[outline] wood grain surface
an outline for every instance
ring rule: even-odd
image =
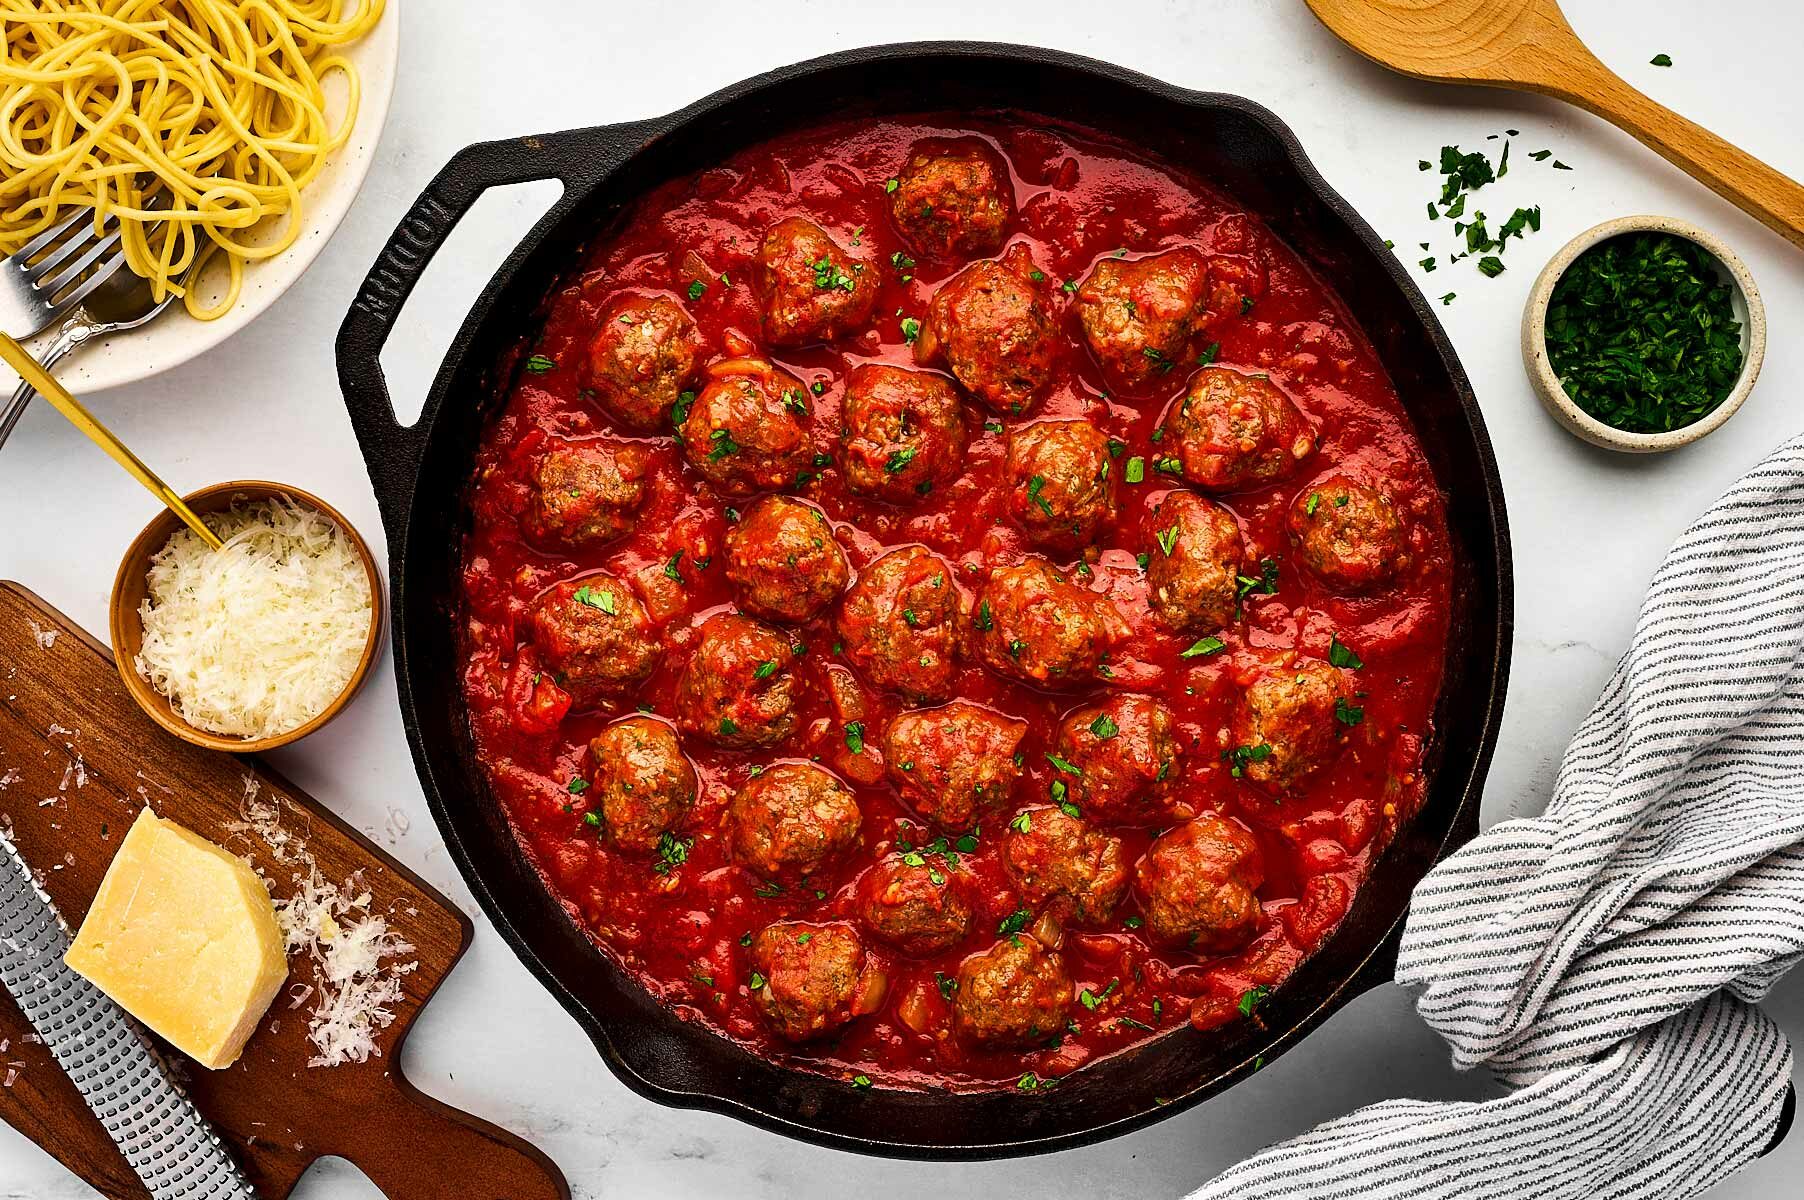
[[[337,1154],[357,1165],[392,1200],[564,1200],[569,1191],[555,1164],[520,1138],[418,1092],[399,1071],[398,1056],[406,1031],[470,942],[471,925],[444,897],[335,816],[256,761],[189,746],[158,728],[127,696],[105,648],[17,584],[0,582],[0,816],[72,928],[83,916],[121,838],[143,805],[249,858],[286,897],[308,853],[324,878],[342,885],[354,877],[372,894],[371,908],[414,948],[394,961],[419,964],[402,977],[404,992],[392,1025],[376,1035],[381,1056],[332,1067],[309,1067],[308,1003],[290,1004],[314,978],[311,962],[291,955],[289,982],[234,1067],[211,1073],[168,1051],[188,1092],[227,1141],[263,1197],[282,1200],[316,1157]],[[6,993],[0,992],[0,1115],[108,1197],[139,1200],[148,1195]],[[279,806],[283,826],[300,843],[279,857],[263,837],[238,827],[247,794]]]
[[[1543,94],[1572,103],[1623,129],[1687,173],[1800,247],[1804,247],[1804,186],[1746,152],[1648,98],[1611,71],[1593,55],[1572,30],[1555,0],[1306,0],[1319,19],[1349,46],[1380,64],[1413,77],[1442,82],[1482,84]],[[1771,88],[1789,86],[1789,81],[1771,80]]]

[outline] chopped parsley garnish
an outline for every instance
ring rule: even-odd
[[[1174,550],[1179,536],[1180,528],[1176,523],[1168,528],[1156,532],[1156,540],[1159,547],[1166,557],[1170,557]]]
[[[1493,278],[1504,272],[1506,268],[1501,259],[1493,255],[1488,255],[1481,258],[1477,265],[1480,272],[1487,277]]]
[[[884,465],[885,473],[894,474],[901,472],[914,459],[916,452],[913,447],[905,447],[890,454]]]
[[[986,420],[983,425],[984,430],[989,433],[1003,433],[1004,427],[1000,421],[992,420]]]
[[[1090,1011],[1094,1011],[1115,989],[1119,983],[1119,978],[1111,980],[1101,992],[1096,992],[1087,987],[1080,992],[1079,999],[1083,1006]]]
[[[1332,635],[1329,650],[1329,661],[1334,667],[1353,669],[1361,669],[1365,665],[1359,655],[1339,640],[1337,635]]]
[[[1278,590],[1278,566],[1272,558],[1265,558],[1261,564],[1261,575],[1257,578],[1244,575],[1237,576],[1237,601],[1242,601],[1249,595],[1255,593],[1269,595],[1276,594]]]
[[[1230,775],[1235,778],[1243,778],[1245,767],[1249,764],[1262,761],[1270,757],[1272,750],[1270,744],[1260,743],[1252,746],[1245,745],[1237,746],[1223,752],[1223,760],[1230,762]]]
[[[1254,1012],[1267,998],[1270,994],[1271,989],[1266,985],[1261,984],[1254,986],[1243,992],[1237,1005],[1238,1010],[1242,1016],[1250,1018]]]
[[[1210,655],[1218,652],[1225,648],[1225,643],[1220,638],[1213,636],[1206,636],[1199,639],[1180,653],[1180,658],[1190,658]]]
[[[724,736],[731,736],[737,733],[738,727],[736,723],[730,718],[722,717],[718,725],[718,732]]]
[[[1092,734],[1099,740],[1105,740],[1115,737],[1119,732],[1119,728],[1115,721],[1105,712],[1098,715],[1089,727]]]
[[[738,451],[740,447],[732,437],[729,431],[725,429],[716,429],[710,435],[711,448],[707,458],[712,461],[717,461]]]
[[[699,300],[705,293],[707,289],[707,284],[699,278],[691,282],[687,289],[688,298],[692,301]]]
[[[864,734],[865,730],[864,723],[857,721],[846,723],[844,730],[844,738],[848,749],[854,754],[863,754],[865,746]]]
[[[534,354],[528,358],[525,365],[527,370],[532,373],[539,374],[545,373],[553,369],[556,365],[556,361],[542,354]]]
[[[777,671],[777,663],[773,660],[764,660],[759,663],[754,672],[754,678],[760,680],[767,679]]]
[[[567,791],[572,794],[580,794],[585,791],[590,787],[590,783],[581,777],[577,776],[570,779],[567,783]]]
[[[766,983],[765,978],[760,972],[753,971],[748,982],[751,990],[756,991],[763,989]]]
[[[1650,65],[1661,67],[1672,67],[1673,61],[1669,54],[1663,52],[1655,54],[1650,60]]]
[[[667,874],[686,861],[690,850],[693,845],[693,839],[680,838],[668,830],[660,835],[657,847],[658,860],[654,866],[655,873],[661,875]]]
[[[680,393],[678,400],[672,407],[671,416],[673,425],[680,427],[686,422],[691,407],[697,397],[697,393],[693,391],[685,391]]]
[[[1059,772],[1076,777],[1082,777],[1083,771],[1073,763],[1047,751],[1044,756],[1051,765]]]
[[[1308,497],[1305,506],[1306,515],[1313,516],[1318,508],[1320,501],[1320,495],[1316,492],[1312,492]]]
[[[989,602],[986,600],[980,602],[973,622],[976,629],[980,631],[990,631],[993,627],[993,620]]]
[[[1544,329],[1549,363],[1567,396],[1586,413],[1614,428],[1637,433],[1664,432],[1689,426],[1712,412],[1732,392],[1743,365],[1741,327],[1731,308],[1731,288],[1720,278],[1709,252],[1687,239],[1663,233],[1640,232],[1613,237],[1590,248],[1569,265],[1552,291]]]
[[[1214,362],[1218,357],[1221,347],[1219,342],[1214,342],[1209,345],[1196,357],[1197,366],[1206,366]]]
[[[1043,476],[1035,475],[1028,480],[1027,491],[1028,497],[1049,516],[1054,515],[1051,505],[1042,494],[1047,481]]]
[[[904,317],[899,324],[906,345],[915,343],[919,336],[921,328],[920,321],[913,317]]]
[[[1162,473],[1177,475],[1182,475],[1182,464],[1177,457],[1166,456],[1156,459],[1154,465],[1155,470]]]
[[[782,894],[783,890],[782,885],[772,882],[762,883],[755,888],[753,894],[760,898],[773,898]]]
[[[1144,481],[1145,475],[1145,459],[1137,455],[1128,459],[1125,468],[1124,479],[1129,484],[1138,484]]]
[[[1000,922],[997,929],[998,936],[1010,936],[1020,933],[1026,926],[1031,917],[1031,913],[1026,908],[1017,908]]]
[[[807,264],[814,274],[814,283],[817,289],[822,290],[840,289],[849,292],[854,290],[854,281],[833,262],[830,256],[824,254],[821,258]]]
[[[1365,707],[1351,704],[1345,697],[1336,697],[1335,716],[1338,721],[1350,727],[1359,725],[1365,718]]]
[[[868,1075],[861,1073],[852,1078],[852,1083],[855,1088],[862,1089],[868,1089],[873,1086],[873,1082]]]
[[[934,976],[937,988],[944,999],[950,1001],[958,988],[958,981],[953,977],[947,975],[942,971],[936,971]]]
[[[573,595],[573,599],[580,604],[595,608],[609,615],[616,615],[617,611],[616,599],[613,593],[607,590],[596,590],[585,584],[578,587]]]
[[[899,188],[899,180],[892,177],[887,180],[885,184],[885,190],[886,194],[892,194]]]
[[[665,564],[663,568],[663,575],[679,583],[683,583],[684,579],[680,571],[680,564],[685,552],[679,549]]]

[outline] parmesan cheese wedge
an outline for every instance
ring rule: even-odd
[[[208,1069],[222,1069],[235,1062],[288,975],[284,941],[268,891],[247,862],[145,807],[124,838],[64,961],[161,1037]]]

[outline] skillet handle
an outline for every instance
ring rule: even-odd
[[[564,183],[563,195],[523,239],[509,262],[478,298],[464,324],[465,334],[479,323],[513,264],[567,214],[593,183],[625,161],[656,131],[655,122],[640,122],[474,144],[454,155],[405,214],[365,279],[340,328],[335,346],[340,384],[391,545],[399,545],[406,532],[406,523],[426,441],[443,396],[435,384],[415,425],[399,425],[379,357],[410,294],[446,239],[479,197],[491,188],[554,178]]]

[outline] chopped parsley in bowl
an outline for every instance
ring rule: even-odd
[[[1576,238],[1548,264],[1531,293],[1523,327],[1524,360],[1544,404],[1567,429],[1594,444],[1634,453],[1673,449],[1708,434],[1730,417],[1751,389],[1764,352],[1764,315],[1754,283],[1737,256],[1711,235],[1671,218],[1627,217],[1599,225]]]

